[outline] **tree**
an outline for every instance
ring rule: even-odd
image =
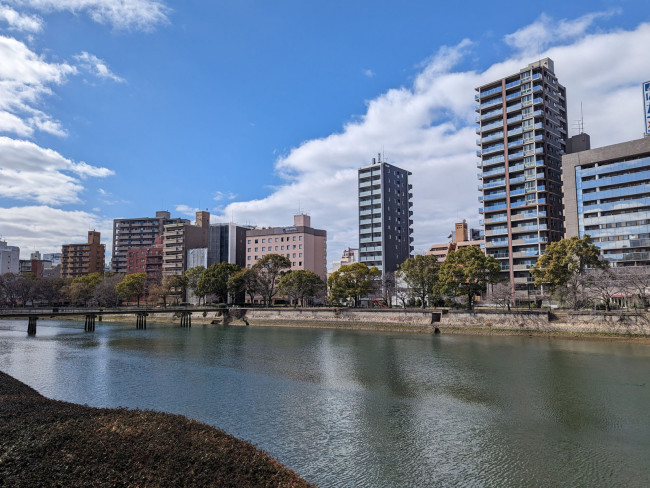
[[[48,306],[52,306],[54,303],[58,303],[61,299],[63,294],[63,289],[66,283],[66,280],[62,278],[42,278],[37,280],[34,287],[34,298],[37,300],[46,302]]]
[[[199,302],[200,306],[201,298],[205,297],[206,293],[198,293],[198,283],[202,276],[207,269],[203,266],[197,266],[187,270],[184,274],[184,277],[186,281],[186,287],[193,295],[198,296]]]
[[[228,282],[232,276],[239,272],[242,269],[236,264],[224,262],[210,265],[203,273],[198,281],[196,289],[199,296],[205,296],[210,294],[214,294],[218,303],[226,303],[228,300]]]
[[[606,311],[611,311],[611,303],[614,295],[621,290],[621,284],[617,278],[618,278],[613,269],[594,269],[586,271],[585,280],[586,288],[590,297],[602,301]]]
[[[397,281],[395,272],[387,272],[382,275],[381,286],[382,298],[388,307],[392,309],[392,304],[393,296],[395,296],[396,292]]]
[[[169,288],[170,294],[177,295],[177,303],[178,301],[178,296],[182,297],[181,301],[184,301],[186,295],[187,287],[187,278],[183,275],[173,275],[166,277],[163,280]]]
[[[422,308],[425,308],[427,300],[433,293],[435,287],[438,282],[440,266],[437,261],[437,257],[433,255],[420,255],[407,259],[401,264],[399,273],[411,290],[413,295],[421,300]]]
[[[512,301],[513,297],[513,292],[512,287],[509,281],[505,282],[501,282],[494,285],[490,293],[490,298],[499,306],[510,309],[510,305]]]
[[[451,296],[466,296],[468,309],[473,309],[475,296],[485,291],[488,284],[495,283],[499,280],[500,267],[498,261],[491,256],[485,255],[477,246],[467,246],[451,252],[441,266],[439,273],[439,282],[436,287],[438,292]]]
[[[279,292],[287,296],[296,304],[300,300],[301,306],[305,306],[306,299],[315,297],[320,290],[324,288],[324,284],[320,277],[315,273],[309,270],[296,270],[285,274],[279,281]]]
[[[381,276],[381,271],[374,267],[370,268],[364,263],[353,263],[353,264],[341,266],[338,270],[331,274],[328,280],[328,285],[330,289],[330,301],[335,304],[340,305],[352,299],[355,307],[359,305],[361,297],[366,296],[376,289],[377,281]]]
[[[586,235],[584,238],[573,237],[554,242],[547,247],[546,251],[529,270],[535,280],[535,286],[548,286],[552,294],[561,289],[561,298],[576,310],[585,304],[584,274],[588,268],[599,269],[605,269],[609,266],[608,262],[600,258],[600,250],[593,244],[590,236]]]
[[[117,306],[119,302],[119,297],[115,288],[123,279],[125,275],[112,273],[109,275],[105,275],[104,280],[96,286],[93,293],[93,297],[99,306],[104,307],[108,307]]]
[[[2,287],[5,298],[12,306],[16,306],[19,301],[22,302],[22,306],[26,306],[27,301],[31,298],[33,287],[32,289],[33,280],[21,275],[9,273],[5,273],[2,277],[2,281],[0,284]]]
[[[69,296],[72,302],[78,302],[83,301],[84,305],[87,305],[89,300],[92,299],[95,288],[102,280],[102,276],[97,272],[81,276],[73,279],[68,290]]]
[[[140,299],[145,292],[146,278],[146,273],[134,273],[132,274],[128,274],[115,286],[115,290],[120,298],[127,300],[136,297],[138,307],[140,304]]]
[[[648,294],[650,291],[650,266],[631,266],[623,268],[625,270],[623,278],[625,285],[625,289],[631,294],[637,297],[642,308],[645,309],[648,307]]]
[[[268,254],[260,259],[253,267],[258,273],[259,281],[259,290],[263,298],[265,306],[271,306],[273,297],[277,294],[279,281],[283,272],[291,267],[291,261],[287,257],[276,254]]]
[[[258,294],[260,289],[259,284],[259,275],[256,269],[250,268],[246,268],[232,275],[228,281],[227,285],[229,293],[233,296],[243,293],[248,294],[250,299],[250,303],[253,303],[255,295]]]

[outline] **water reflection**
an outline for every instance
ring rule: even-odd
[[[93,335],[85,333],[81,324],[39,321],[38,337],[27,337],[24,323],[0,321],[0,368],[51,397],[97,406],[151,408],[187,415],[252,441],[319,486],[558,486],[562,485],[605,486],[620,485],[643,486],[650,475],[647,460],[650,456],[649,390],[650,347],[644,345],[518,337],[479,337],[410,335],[358,331],[194,326],[191,330],[151,324],[147,330],[136,330],[132,324],[100,324]]]

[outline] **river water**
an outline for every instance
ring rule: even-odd
[[[223,429],[262,448],[309,481],[323,487],[531,486],[650,487],[650,346],[645,344],[529,337],[428,335],[298,328],[197,326],[187,329],[150,323],[147,330],[135,330],[135,323],[97,323],[96,333],[83,333],[83,323],[40,320],[36,337],[26,336],[27,321],[0,321],[0,369],[35,388],[47,397],[99,407],[124,407],[159,410],[182,414]]]

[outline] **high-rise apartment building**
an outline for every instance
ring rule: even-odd
[[[566,91],[555,76],[553,60],[546,58],[530,64],[517,73],[476,88],[478,145],[480,190],[479,200],[483,205],[479,211],[485,216],[483,221],[486,253],[498,259],[504,276],[508,277],[517,297],[531,294],[533,280],[528,270],[544,252],[547,244],[563,237],[561,158],[566,150],[565,140],[567,136]]]
[[[70,244],[62,246],[61,265],[61,278],[75,278],[97,272],[103,275],[104,271],[105,249],[105,245],[100,243],[100,232],[92,231],[88,231],[88,242],[81,244]]]
[[[250,268],[255,265],[258,260],[269,254],[277,254],[287,257],[291,262],[291,270],[309,270],[315,273],[325,282],[326,279],[327,245],[327,234],[325,230],[316,229],[311,227],[310,216],[301,214],[294,216],[294,225],[287,227],[279,227],[257,228],[246,231],[246,266]]]
[[[164,225],[163,242],[163,267],[162,272],[163,276],[180,275],[184,273],[187,269],[187,253],[190,249],[207,248],[209,239],[209,227],[210,213],[206,211],[197,211],[195,225],[191,225],[186,222],[176,222]]]
[[[170,218],[170,213],[166,211],[157,211],[155,217],[147,217],[124,219],[114,219],[113,224],[113,234],[111,270],[116,273],[127,273],[127,250],[134,248],[149,248],[153,246],[156,238],[163,235],[165,225],[176,223],[183,224],[189,224],[189,220],[177,218],[173,219]]]
[[[20,248],[16,246],[9,246],[6,241],[0,240],[0,275],[7,273],[18,274],[20,267]]]
[[[593,149],[588,149],[562,157],[564,191],[566,237],[590,235],[604,257],[614,266],[650,265],[650,137]]]
[[[381,270],[382,274],[398,270],[400,264],[410,257],[413,250],[412,225],[412,186],[408,181],[411,173],[405,170],[373,158],[372,165],[358,169],[359,220],[359,249],[360,261],[370,267],[374,266]]]

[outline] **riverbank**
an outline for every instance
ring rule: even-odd
[[[16,487],[51,486],[94,486],[98,487],[133,486],[163,487],[168,486],[216,487],[313,487],[295,473],[283,466],[261,450],[220,430],[182,416],[149,411],[118,409],[100,409],[47,399],[31,388],[0,371],[0,485]]]

